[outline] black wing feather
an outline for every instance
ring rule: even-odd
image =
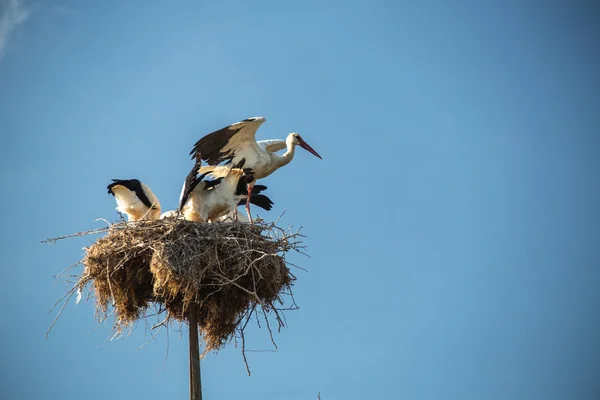
[[[214,187],[219,185],[224,178],[222,177],[212,180],[205,181],[205,188],[203,189],[207,190],[211,189]],[[204,175],[206,175],[205,173]]]
[[[201,160],[197,158],[195,165],[186,178],[182,195],[179,206],[179,211],[181,211],[185,205],[189,197],[192,192],[196,187],[208,173],[201,174],[200,176],[197,176],[197,173],[201,165]]]
[[[267,187],[263,185],[254,185],[252,189],[252,195],[257,194],[257,195],[261,193],[263,191],[267,189]]]
[[[208,134],[196,142],[193,149],[190,153],[194,159],[198,153],[201,154],[202,159],[212,166],[217,165],[224,161],[231,161],[234,156],[231,151],[224,152],[220,152],[227,144],[232,137],[240,131],[244,127],[235,128],[228,126]]]
[[[242,175],[239,179],[236,188],[235,194],[238,195],[246,195],[247,193],[247,181],[246,176],[248,175]]]

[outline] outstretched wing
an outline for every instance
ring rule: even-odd
[[[268,152],[272,153],[286,148],[287,146],[285,140],[277,139],[271,139],[269,140],[262,140],[257,142],[258,146],[262,149]]]
[[[248,161],[256,158],[261,151],[256,142],[255,135],[258,128],[266,120],[262,117],[253,117],[236,123],[211,133],[205,136],[195,143],[193,150],[190,153],[194,158],[197,154],[201,154],[202,159],[212,166],[216,165],[222,162],[231,162],[238,167],[242,167],[239,163],[244,158]]]

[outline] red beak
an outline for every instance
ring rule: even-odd
[[[320,159],[322,159],[322,157],[307,143],[302,139],[298,138],[299,146],[306,150],[312,154]]]

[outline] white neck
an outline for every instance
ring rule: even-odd
[[[294,158],[296,145],[294,142],[294,137],[290,133],[286,139],[286,141],[287,151],[281,156],[277,158],[277,162],[278,166],[279,167],[283,166],[289,163]]]

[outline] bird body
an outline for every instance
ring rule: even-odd
[[[186,180],[182,191],[182,195],[180,201],[180,209],[186,220],[206,222],[211,221],[215,221],[227,214],[236,208],[242,195],[238,192],[238,187],[246,188],[247,183],[255,179],[242,169],[230,169],[229,173],[225,176],[212,181],[203,181],[205,174],[195,177],[195,173],[198,169],[196,165]]]
[[[226,175],[228,170],[233,167],[242,167],[251,168],[256,179],[261,179],[271,174],[279,168],[288,164],[294,158],[296,145],[302,147],[320,159],[322,157],[306,143],[298,133],[290,133],[285,140],[276,139],[256,141],[255,134],[260,125],[266,121],[264,117],[253,117],[208,134],[198,141],[190,154],[201,154],[202,159],[210,165],[200,168],[200,173],[210,173],[214,176],[220,177]],[[275,152],[287,148],[286,152],[280,155]],[[224,166],[217,165],[224,161],[228,163]]]
[[[160,218],[160,203],[149,187],[142,182],[136,179],[129,179],[125,180],[119,179],[113,179],[113,183],[107,186],[108,193],[114,196],[117,202],[116,210],[127,215],[129,221],[133,221],[145,219],[151,220]]]
[[[214,189],[206,190],[202,187],[202,204],[200,211],[201,220],[206,221],[215,221],[222,216],[227,214],[232,210],[236,209],[238,203],[238,199],[236,195],[236,190],[239,181],[244,180],[244,171],[239,169],[233,169]],[[198,185],[195,190],[198,192],[200,188]]]

